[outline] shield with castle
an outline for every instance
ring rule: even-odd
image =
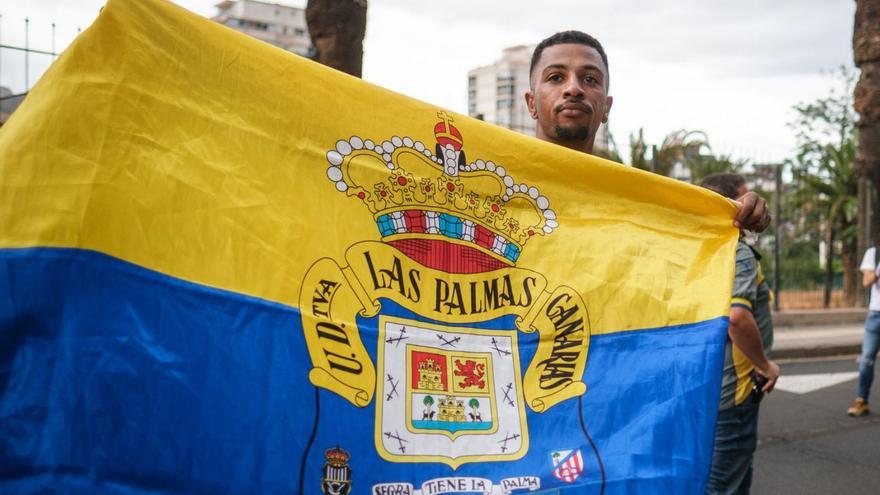
[[[469,462],[513,461],[526,455],[530,446],[526,412],[541,413],[559,403],[585,393],[582,377],[589,347],[589,320],[587,310],[578,292],[562,284],[551,288],[543,275],[518,264],[526,244],[537,238],[548,238],[560,225],[549,201],[536,186],[517,182],[503,164],[481,158],[468,161],[463,136],[448,113],[439,112],[433,126],[434,143],[430,145],[404,135],[377,141],[357,136],[339,140],[326,154],[326,174],[337,191],[370,210],[379,240],[363,240],[347,248],[344,263],[327,257],[316,261],[307,273],[300,298],[303,327],[312,363],[309,381],[347,399],[356,408],[375,404],[374,439],[377,454],[389,462],[441,462],[454,468]],[[537,344],[527,367],[520,362],[519,336],[537,332]],[[376,349],[366,349],[357,321],[376,321]]]

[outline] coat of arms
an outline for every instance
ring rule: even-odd
[[[337,191],[363,204],[372,213],[381,242],[366,239],[347,248],[344,265],[329,257],[315,261],[305,278],[300,301],[305,335],[313,365],[309,378],[313,384],[335,392],[360,408],[375,401],[375,447],[378,455],[391,462],[441,462],[455,468],[467,462],[510,461],[522,458],[529,448],[526,408],[538,413],[586,391],[582,378],[589,344],[589,318],[581,296],[567,286],[550,287],[542,274],[516,266],[529,239],[550,235],[559,225],[549,200],[536,187],[515,181],[507,169],[491,160],[466,160],[463,137],[450,116],[442,111],[434,128],[435,145],[429,146],[411,138],[395,136],[381,143],[355,136],[341,140],[326,155],[327,175]],[[519,332],[538,332],[538,342],[529,365],[523,369],[518,344]],[[359,320],[377,328],[377,348],[367,350],[358,329]],[[399,308],[389,313],[383,306]]]
[[[377,402],[377,449],[382,457],[396,462],[420,462],[430,459],[456,466],[471,460],[494,460],[515,459],[523,456],[528,444],[524,405],[520,398],[521,382],[515,332],[469,328],[453,328],[400,319],[382,318],[380,330],[381,351],[378,364],[385,378],[379,385],[377,393],[386,400]],[[404,384],[399,391],[389,385]]]
[[[323,494],[328,495],[349,495],[351,488],[351,469],[348,464],[349,457],[349,453],[338,447],[325,451],[326,462],[323,468],[323,474],[321,482],[321,489]]]

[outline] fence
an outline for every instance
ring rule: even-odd
[[[56,23],[37,23],[39,43],[40,48],[32,47],[32,24],[30,18],[24,17],[20,24],[12,24],[12,30],[7,18],[0,14],[0,125],[6,121],[33,85],[58,55],[56,48]],[[14,31],[16,42],[7,42],[10,31]],[[82,30],[77,27],[77,34]]]

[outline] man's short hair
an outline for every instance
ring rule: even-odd
[[[746,180],[742,175],[731,173],[716,173],[707,176],[701,181],[700,185],[705,188],[709,189],[730,199],[737,199],[739,196],[738,189],[745,184]]]
[[[607,56],[600,42],[595,38],[583,32],[574,30],[570,30],[556,33],[540,42],[536,47],[532,55],[529,72],[530,78],[544,50],[549,47],[561,44],[581,44],[595,49],[599,54],[605,66],[606,76],[606,88],[609,86],[610,74]]]

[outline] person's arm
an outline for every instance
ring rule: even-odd
[[[771,223],[771,218],[765,200],[756,193],[751,191],[736,199],[739,207],[739,211],[734,221],[734,225],[738,228],[748,230],[755,232],[763,232]]]
[[[877,281],[877,273],[873,270],[869,269],[867,270],[862,270],[863,276],[862,283],[864,288],[868,288]]]
[[[767,359],[757,325],[750,310],[742,306],[736,305],[731,307],[728,334],[733,343],[755,367],[757,372],[768,380],[762,390],[767,393],[772,391],[780,374],[780,367],[774,362]]]

